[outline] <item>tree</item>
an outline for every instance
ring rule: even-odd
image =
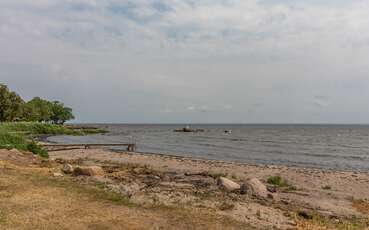
[[[30,112],[29,116],[27,120],[34,121],[44,122],[48,122],[51,121],[51,118],[53,114],[52,111],[52,103],[39,97],[34,97],[31,101],[27,102],[27,108],[28,112]]]
[[[11,92],[6,85],[0,84],[0,122],[25,121],[49,122],[51,121],[56,124],[64,124],[65,122],[74,118],[71,108],[63,106],[65,105],[58,101],[51,102],[38,97],[33,98],[33,99],[26,103],[23,100],[19,95],[14,92]]]
[[[4,122],[8,122],[20,120],[22,117],[22,111],[24,103],[24,102],[20,96],[14,92],[11,92],[6,85],[0,84],[0,121]]]
[[[53,103],[52,101],[51,111],[52,109],[52,115],[51,120],[52,120],[54,124],[64,124],[66,121],[74,119],[74,116],[72,112],[72,109],[68,107],[65,107],[64,104],[58,101],[54,101]]]

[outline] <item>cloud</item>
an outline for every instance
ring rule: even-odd
[[[311,119],[305,109],[326,108],[327,113],[336,114],[340,111],[337,101],[350,102],[352,114],[344,114],[336,119],[347,120],[354,119],[356,113],[366,107],[368,95],[365,90],[369,85],[366,74],[369,70],[369,2],[363,0],[351,1],[249,0],[71,0],[2,0],[0,4],[0,79],[15,89],[21,89],[28,98],[36,95],[63,100],[74,107],[80,121],[154,122],[163,119],[160,114],[175,114],[179,118],[164,117],[170,122],[190,120],[195,121],[243,122],[274,121],[287,122],[296,116],[303,121]],[[315,98],[314,95],[330,95],[329,99]],[[253,117],[247,111],[258,108]]]

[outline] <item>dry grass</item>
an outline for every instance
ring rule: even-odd
[[[80,185],[72,181],[71,177],[55,178],[50,176],[49,168],[30,168],[11,165],[0,161],[0,223],[1,229],[129,229],[243,229],[251,229],[247,226],[203,210],[190,210],[183,208],[156,207],[147,209],[132,204],[125,198],[112,193],[105,192],[99,187]]]
[[[352,205],[353,205],[354,208],[358,211],[364,214],[368,214],[369,216],[369,203],[367,201],[363,200],[354,200]]]
[[[297,229],[300,230],[367,230],[369,226],[369,219],[343,219],[337,220],[339,219],[332,219],[318,215],[319,214],[313,214],[312,219],[308,220],[303,218],[296,217]]]

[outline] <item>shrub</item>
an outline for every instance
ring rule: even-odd
[[[11,149],[15,148],[21,150],[27,150],[27,144],[26,140],[22,135],[4,132],[1,132],[0,130],[0,148],[5,149]]]
[[[287,187],[289,186],[288,182],[279,176],[270,176],[269,178],[268,176],[267,183],[277,186],[275,187]]]
[[[36,142],[33,141],[27,145],[27,150],[33,153],[34,154],[38,155],[42,157],[47,158],[49,157],[48,154],[47,150],[43,149],[41,146],[36,143]]]

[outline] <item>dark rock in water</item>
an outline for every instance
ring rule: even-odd
[[[203,132],[206,130],[202,129],[192,129],[188,126],[181,129],[177,129],[173,131],[177,132]]]

